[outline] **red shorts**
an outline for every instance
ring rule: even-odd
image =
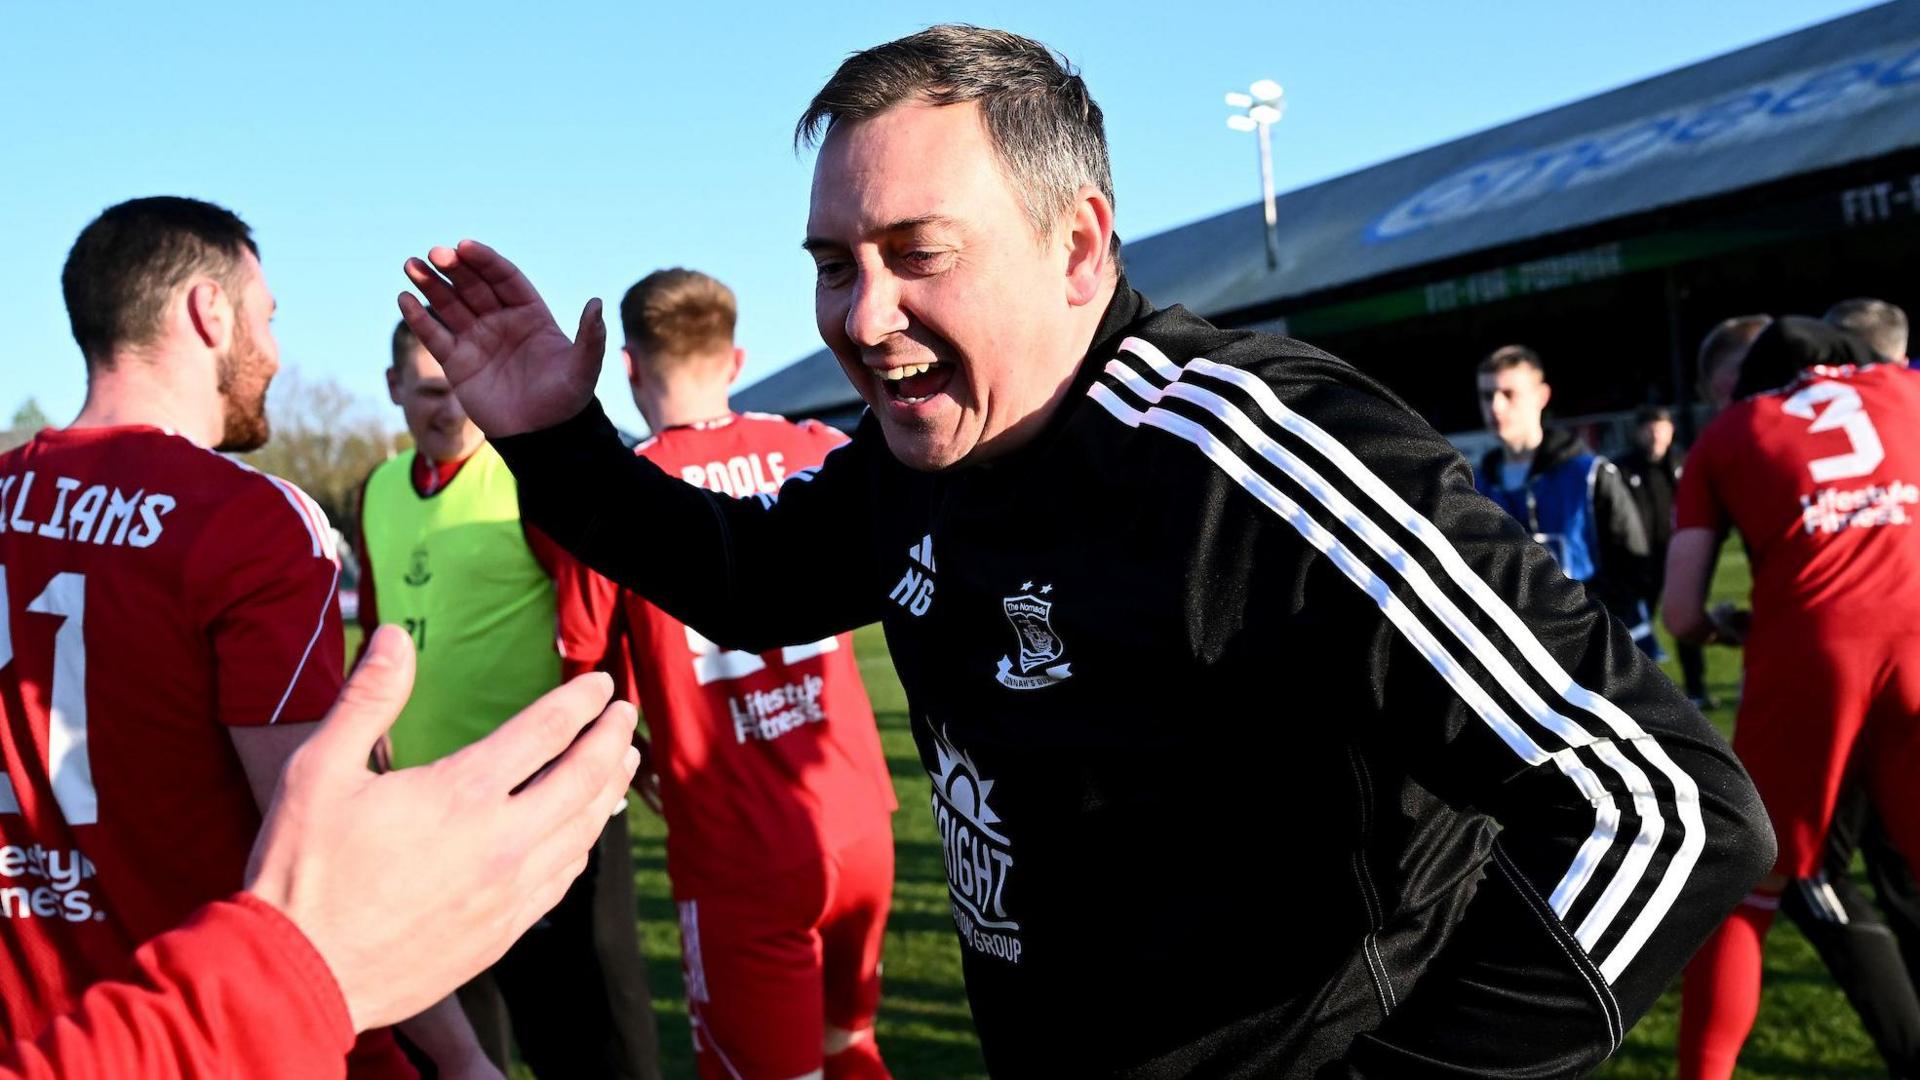
[[[708,1080],[789,1080],[823,1068],[823,1044],[827,1026],[856,1031],[872,1025],[880,997],[880,959],[893,879],[893,842],[890,829],[881,829],[846,847],[822,864],[774,876],[753,889],[678,897],[685,978],[700,1076]]]
[[[1920,855],[1920,799],[1913,796],[1913,778],[1920,775],[1920,635],[1899,637],[1841,637],[1774,632],[1750,642],[1746,653],[1744,686],[1733,741],[1734,750],[1753,779],[1771,818],[1780,847],[1775,872],[1788,877],[1808,877],[1818,871],[1837,799],[1845,783],[1863,783],[1893,845],[1913,863]]]

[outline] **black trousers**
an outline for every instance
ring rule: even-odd
[[[589,856],[588,865],[554,910],[527,932],[493,967],[458,990],[458,998],[485,1054],[505,1071],[511,1045],[517,1045],[519,1057],[541,1080],[659,1080],[657,1031],[637,936],[634,870],[625,813],[613,816]],[[421,1071],[429,1079],[434,1075],[429,1065]]]
[[[1860,1016],[1865,1029],[1896,1079],[1920,1077],[1920,991],[1916,990],[1915,975],[1920,972],[1920,892],[1906,859],[1892,846],[1862,785],[1854,780],[1843,789],[1827,839],[1823,868],[1817,877],[1790,882],[1781,899],[1781,911],[1802,930]],[[1862,855],[1875,893],[1872,903],[1852,881],[1851,866],[1856,851]]]

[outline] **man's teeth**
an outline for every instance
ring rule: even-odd
[[[911,365],[886,369],[881,369],[877,372],[883,380],[890,382],[898,382],[910,377],[926,373],[937,365],[931,363]]]

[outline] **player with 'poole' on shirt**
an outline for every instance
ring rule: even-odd
[[[701,1075],[709,1078],[825,1076],[829,1080],[866,1080],[888,1076],[872,1034],[880,993],[879,960],[894,876],[890,814],[897,803],[847,632],[760,653],[724,649],[636,594],[621,592],[612,646],[630,666],[631,683],[651,736],[668,836],[668,868],[680,914],[687,988]],[[733,340],[736,306],[731,289],[703,273],[674,268],[651,274],[629,290],[620,308],[633,398],[654,433],[636,453],[694,486],[740,497],[771,499],[786,479],[803,479],[846,438],[827,425],[731,411],[727,393],[745,358]],[[803,559],[782,567],[793,576],[812,572]]]

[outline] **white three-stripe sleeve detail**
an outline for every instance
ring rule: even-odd
[[[1162,391],[1147,383],[1117,359],[1105,369],[1150,405],[1168,396],[1187,401],[1213,414],[1248,446],[1298,484],[1405,579],[1418,599],[1492,676],[1504,692],[1535,722],[1572,747],[1592,746],[1598,741],[1571,719],[1551,709],[1494,646],[1407,552],[1312,468],[1272,439],[1241,411],[1213,393],[1187,383],[1174,383]],[[1555,914],[1564,919],[1611,844],[1620,816],[1606,785],[1569,748],[1552,756],[1555,762],[1596,809],[1596,826],[1580,853],[1592,848],[1591,858],[1576,858],[1549,899]],[[1651,856],[1660,836],[1660,818],[1645,775],[1615,750],[1609,763],[1635,798],[1636,811],[1656,810],[1650,819],[1643,816],[1642,832],[1635,845]],[[1599,811],[1612,811],[1604,820],[1598,817]],[[1594,942],[1582,940],[1583,947],[1591,948]]]
[[[1438,529],[1381,480],[1346,447],[1310,421],[1287,407],[1264,381],[1246,371],[1198,359],[1187,367],[1242,388],[1272,421],[1313,448],[1406,529],[1435,557],[1442,570],[1499,628],[1537,676],[1572,706],[1599,718],[1616,736],[1629,740],[1672,786],[1681,840],[1654,891],[1600,967],[1609,981],[1615,980],[1657,928],[1683,888],[1706,844],[1697,785],[1632,718],[1610,701],[1577,682],[1543,646],[1514,611],[1469,566]],[[1160,374],[1176,378],[1182,369],[1172,364],[1156,347],[1138,338],[1128,338],[1121,347],[1143,358]],[[1576,867],[1585,862],[1594,844],[1591,838],[1576,859]]]
[[[1393,624],[1440,675],[1518,757],[1534,766],[1556,759],[1527,735],[1464,669],[1377,574],[1299,506],[1225,447],[1210,431],[1185,417],[1157,408],[1141,413],[1119,399],[1109,388],[1096,384],[1088,394],[1118,419],[1130,426],[1153,426],[1192,443],[1217,466],[1329,558],[1358,587],[1374,601]]]
[[[1688,880],[1706,843],[1697,784],[1638,723],[1611,701],[1577,682],[1554,658],[1520,618],[1465,562],[1436,526],[1414,510],[1342,444],[1312,422],[1287,408],[1266,383],[1247,372],[1197,359],[1193,369],[1242,386],[1274,421],[1312,445],[1391,515],[1400,520],[1435,557],[1444,571],[1500,628],[1536,674],[1570,704],[1599,718],[1615,735],[1628,740],[1671,784],[1682,839],[1651,896],[1599,968],[1609,981],[1615,981],[1667,915]]]

